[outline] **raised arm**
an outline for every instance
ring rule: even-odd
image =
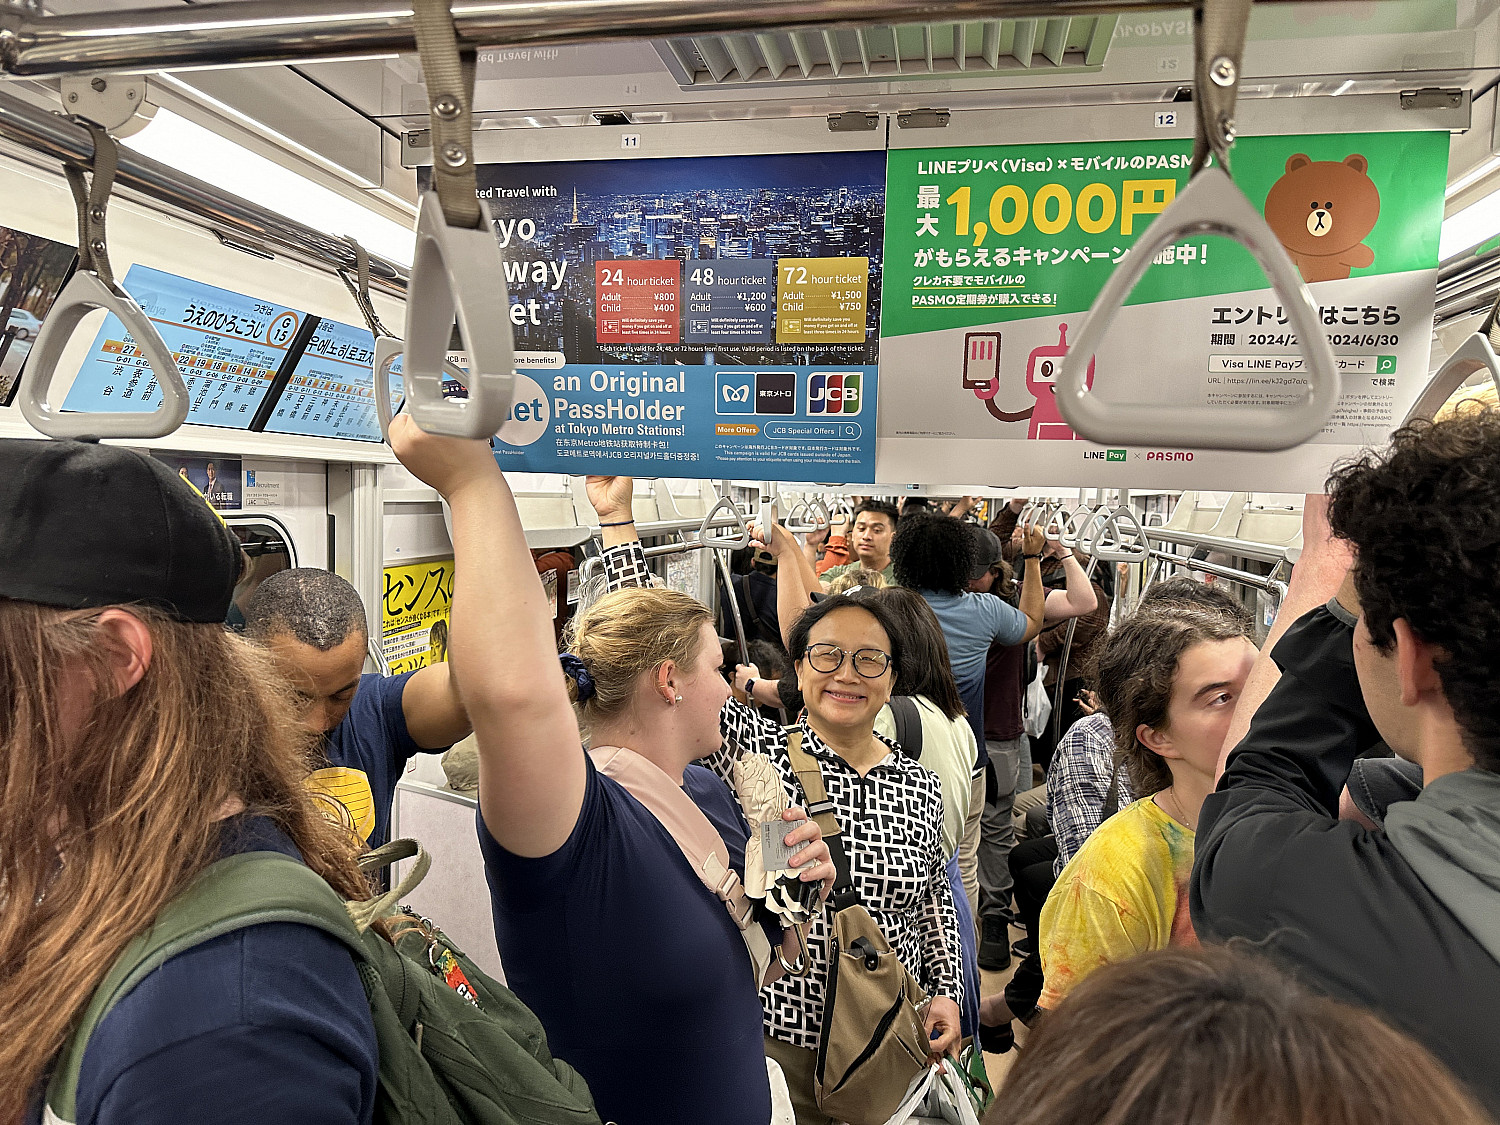
[[[1303,551],[1293,570],[1287,593],[1237,702],[1217,764],[1216,781],[1223,772],[1230,753],[1248,734],[1254,715],[1279,680],[1280,672],[1271,654],[1276,645],[1296,620],[1335,597],[1348,573],[1352,560],[1349,547],[1332,536],[1327,519],[1328,498],[1320,493],[1305,496],[1303,519]]]
[[[580,734],[557,658],[551,611],[527,546],[513,496],[486,442],[437,437],[423,433],[403,414],[391,426],[391,444],[404,466],[442,495],[451,509],[456,571],[450,645],[451,670],[473,727],[478,751],[480,803],[486,827],[501,846],[518,856],[549,856],[568,840],[582,807],[586,776]]]
[[[1093,612],[1099,604],[1093,586],[1083,567],[1072,553],[1055,540],[1048,540],[1044,552],[1047,556],[1061,558],[1065,577],[1065,590],[1048,592],[1045,601],[1044,624],[1050,626],[1058,622],[1085,616]]]
[[[1023,542],[1024,568],[1018,608],[1027,619],[1028,625],[1021,643],[1027,642],[1038,636],[1044,627],[1046,596],[1040,569],[1040,557],[1046,542],[1044,533],[1040,527],[1033,527],[1025,533]]]
[[[811,593],[822,591],[822,584],[796,543],[795,538],[778,523],[767,546],[777,561],[777,613],[783,645],[789,648],[791,630],[796,621],[811,602]],[[761,542],[766,543],[765,533],[757,526],[752,527],[752,534]]]

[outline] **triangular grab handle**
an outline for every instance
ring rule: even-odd
[[[52,438],[74,438],[87,435],[108,438],[157,438],[169,435],[180,427],[189,413],[190,397],[174,358],[156,328],[133,298],[116,284],[110,284],[93,271],[80,269],[73,274],[53,305],[30,352],[30,374],[20,400],[22,414],[34,429]],[[152,412],[64,412],[48,400],[62,353],[82,320],[95,309],[102,309],[118,318],[145,358],[161,394],[161,404]]]
[[[705,515],[700,525],[698,536],[699,544],[718,549],[738,550],[750,545],[751,541],[750,531],[741,512],[729,495],[719,499]],[[736,530],[735,535],[727,537],[716,535],[710,530],[718,515],[724,512],[732,514],[735,520]]]
[[[394,414],[391,402],[391,385],[392,370],[397,361],[403,358],[405,347],[404,342],[394,336],[378,336],[375,341],[374,358],[372,365],[376,405],[383,439],[389,442],[389,430]],[[468,377],[464,371],[445,358],[443,365],[443,377],[465,384]],[[411,388],[405,384],[404,370],[397,375],[403,379],[403,397],[409,397]]]
[[[1330,345],[1305,282],[1262,216],[1222,169],[1215,165],[1198,172],[1127,253],[1094,302],[1081,331],[1064,358],[1056,386],[1057,405],[1069,426],[1080,436],[1100,444],[1267,451],[1286,449],[1308,441],[1330,420],[1337,405],[1341,382]],[[1103,401],[1086,383],[1091,360],[1104,343],[1111,323],[1158,252],[1185,237],[1206,234],[1224,236],[1248,248],[1264,271],[1296,331],[1306,363],[1308,390],[1300,402],[1277,406],[1178,406],[1168,402],[1126,403]]]
[[[1143,562],[1149,557],[1149,545],[1140,522],[1132,510],[1122,505],[1115,508],[1095,541],[1092,552],[1093,556],[1101,561],[1134,563]],[[1135,537],[1133,543],[1121,539],[1122,526]]]
[[[408,289],[403,375],[406,384],[408,411],[418,426],[429,433],[472,439],[489,439],[510,416],[514,386],[513,341],[503,260],[493,234],[489,213],[481,200],[483,222],[476,230],[448,226],[435,190],[422,195],[416,231],[416,251]],[[469,357],[468,399],[445,399],[441,393],[446,357],[455,317]]]
[[[1078,550],[1092,555],[1096,544],[1109,518],[1110,510],[1106,504],[1100,504],[1078,525],[1079,529],[1076,538],[1076,546]]]
[[[810,533],[820,531],[829,526],[829,515],[828,510],[821,500],[814,501],[802,500],[797,503],[787,517],[784,526],[787,531],[795,533]]]
[[[1472,375],[1487,370],[1494,384],[1500,388],[1500,362],[1488,338],[1483,333],[1477,332],[1467,338],[1431,379],[1406,416],[1405,422],[1432,418]]]

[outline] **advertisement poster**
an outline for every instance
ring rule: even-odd
[[[9,406],[14,399],[23,367],[48,312],[76,265],[76,252],[74,247],[40,236],[0,226],[0,406]]]
[[[1060,416],[1053,389],[1060,362],[1096,296],[1123,254],[1187,182],[1192,141],[1093,142],[892,151],[889,155],[887,243],[881,353],[879,480],[935,483],[962,479],[1007,484],[1231,488],[1250,480],[1267,491],[1320,491],[1331,463],[1354,448],[1383,442],[1427,383],[1449,138],[1445,132],[1243,137],[1233,149],[1233,178],[1269,223],[1309,285],[1343,379],[1337,412],[1320,434],[1300,448],[1274,453],[1103,447],[1077,438]],[[1201,235],[1161,251],[1117,316],[1090,368],[1090,386],[1105,402],[1246,406],[1288,403],[1302,385],[1303,360],[1285,308],[1247,250],[1227,238]]]
[[[884,152],[841,153],[494,165],[479,167],[480,196],[488,202],[505,262],[520,381],[511,418],[497,435],[496,454],[502,468],[535,471],[868,482],[873,480],[884,218]]]
[[[239,510],[244,507],[242,461],[238,458],[222,457],[214,458],[181,456],[159,453],[152,455],[176,471],[180,477],[196,488],[215,509],[225,511]]]
[[[381,649],[392,676],[447,660],[449,621],[453,589],[454,560],[450,558],[423,563],[384,568]]]

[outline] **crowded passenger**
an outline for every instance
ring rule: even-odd
[[[718,833],[741,879],[749,828],[733,795],[717,777],[692,762],[721,751],[720,712],[729,696],[710,609],[675,590],[618,589],[575,618],[566,678],[554,648],[551,618],[510,491],[487,443],[426,436],[403,416],[391,428],[393,446],[411,472],[443,494],[451,509],[457,570],[451,648],[454,672],[475,725],[479,762],[479,837],[494,909],[495,932],[510,985],[543,1021],[555,1052],[586,1077],[603,1119],[633,1125],[662,1121],[706,1121],[766,1125],[773,1104],[761,1033],[760,962],[751,960],[756,930],[795,963],[777,918],[756,913],[744,932],[691,865],[664,823],[607,769],[622,760],[669,799],[683,795]],[[816,824],[790,808],[783,814],[799,882],[833,883],[832,865]],[[606,537],[619,543],[630,520],[629,481],[620,504],[598,502]],[[583,752],[580,716],[600,762]]]
[[[305,737],[288,692],[266,653],[223,627],[242,561],[238,544],[198,494],[160,462],[119,448],[79,442],[6,440],[0,451],[0,904],[0,1121],[39,1123],[48,1073],[115,961],[216,859],[269,850],[305,864],[348,899],[369,894],[355,861],[356,842],[322,814],[305,785]],[[369,1123],[376,1103],[377,1051],[373,1021],[353,955],[339,940],[309,925],[269,920],[204,940],[147,970],[94,1027],[81,1060],[70,1120],[82,1123],[203,1121]]]
[[[1014,921],[1009,854],[1015,843],[1014,811],[1016,792],[1031,786],[1031,756],[1023,723],[1022,696],[1027,657],[1025,646],[996,642],[986,652],[983,683],[985,767],[975,772],[974,797],[961,860],[966,889],[981,921],[980,966],[991,971],[1002,971],[1010,965],[1009,925]],[[1093,613],[1098,605],[1096,589],[1071,553],[1049,538],[1044,544],[1040,564],[1044,569],[1052,559],[1060,559],[1065,588],[1048,590],[1043,605],[1043,629],[1065,627],[1067,621]],[[986,528],[970,526],[978,555],[968,589],[976,594],[990,594],[1015,605],[1020,591],[1004,558],[1002,540]]]
[[[848,535],[853,558],[847,563],[825,569],[820,575],[825,587],[835,581],[848,569],[859,567],[881,573],[887,582],[895,582],[891,561],[891,544],[900,515],[897,508],[888,502],[871,499],[863,502],[856,507],[853,516],[853,523]]]
[[[1146,954],[1092,973],[1033,1033],[985,1118],[985,1125],[1098,1125],[1373,1125],[1490,1125],[1490,1119],[1432,1053],[1366,1010],[1315,994],[1250,951],[1169,949]]]
[[[961,1032],[962,964],[958,922],[942,848],[943,802],[939,779],[874,732],[876,718],[892,694],[902,666],[901,636],[894,617],[878,597],[865,600],[837,594],[808,607],[805,595],[781,591],[781,598],[795,597],[801,608],[786,637],[804,707],[795,726],[786,730],[733,699],[719,701],[723,739],[704,739],[697,752],[722,778],[730,779],[737,756],[758,753],[771,761],[787,794],[802,806],[807,803],[790,754],[793,741],[817,765],[841,830],[853,881],[862,902],[901,961],[931,997],[923,1017],[934,1059],[956,1048]],[[785,1072],[799,1125],[825,1125],[834,1120],[818,1107],[814,1074],[829,965],[830,918],[827,911],[814,914],[808,933],[809,970],[803,976],[782,976],[763,990],[766,1053]],[[604,530],[604,564],[612,589],[649,582],[649,570],[629,517],[629,478],[589,478],[589,494]],[[768,531],[784,585],[802,550],[783,527]],[[803,578],[808,590],[817,579]]]
[[[417,753],[443,753],[472,730],[448,663],[434,663],[400,675],[362,674],[369,641],[365,608],[353,585],[330,571],[299,567],[276,573],[262,583],[246,608],[246,635],[266,648],[292,687],[300,721],[315,743],[315,766],[307,783],[329,811],[362,841],[376,848],[388,841],[395,788],[408,761]]]
[[[1186,901],[1199,809],[1214,783],[1215,771],[1237,700],[1257,654],[1245,617],[1188,605],[1161,604],[1140,609],[1109,636],[1099,654],[1096,677],[1099,695],[1114,730],[1116,758],[1129,775],[1132,791],[1145,795],[1099,825],[1062,871],[1041,912],[1039,944],[1045,983],[1039,1006],[1048,1011],[1098,967],[1153,949],[1197,944]]]
[[[1329,482],[1331,535],[1304,529],[1304,549],[1280,615],[1293,623],[1257,668],[1257,684],[1270,685],[1244,737],[1224,766],[1218,789],[1203,805],[1192,895],[1193,920],[1203,939],[1249,938],[1313,987],[1373,1009],[1421,1042],[1473,1089],[1493,1113],[1500,1111],[1495,1009],[1500,993],[1500,803],[1500,647],[1500,414],[1491,408],[1404,428],[1384,452],[1366,454],[1336,470]],[[1356,755],[1380,739],[1424,771],[1421,795],[1386,810],[1383,832],[1338,817],[1339,800]]]

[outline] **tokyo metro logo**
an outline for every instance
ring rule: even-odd
[[[862,406],[862,384],[863,374],[859,372],[815,372],[808,377],[807,411],[811,415],[839,415],[846,416],[860,414]]]

